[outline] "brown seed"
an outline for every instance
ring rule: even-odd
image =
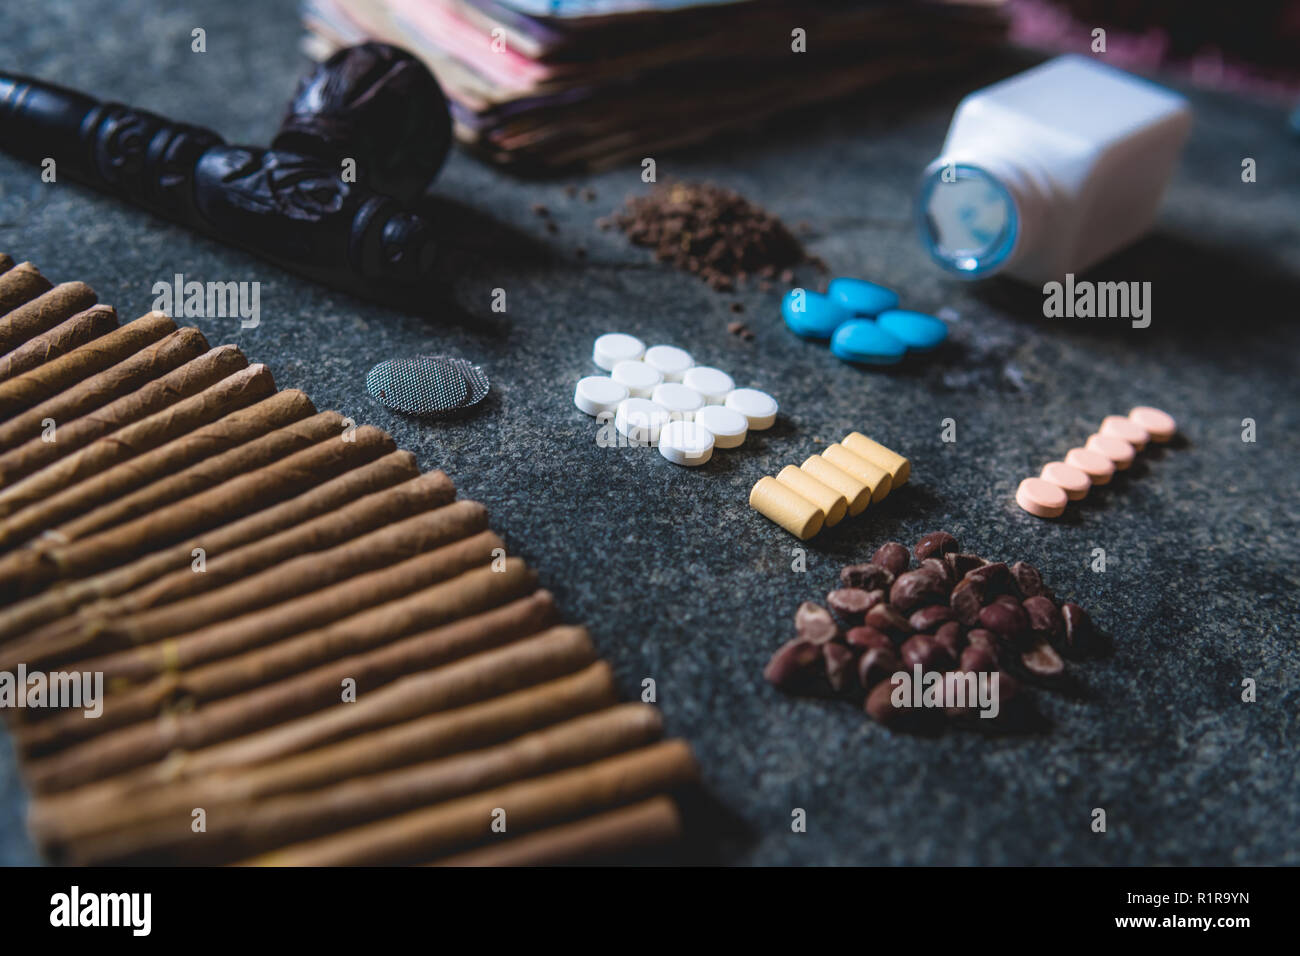
[[[1002,594],[995,597],[991,603],[996,604],[1002,604],[1012,608],[1017,608],[1021,607],[1021,600],[1014,596],[1009,594]]]
[[[924,607],[913,612],[909,618],[909,624],[916,632],[933,632],[942,624],[946,622],[957,623],[952,621],[953,612],[950,606],[940,604]]]
[[[799,638],[804,639],[816,644],[823,644],[832,640],[838,635],[838,625],[827,610],[814,602],[804,602],[798,608],[795,617],[796,632]]]
[[[926,535],[919,540],[914,549],[915,556],[921,560],[932,557],[940,557],[946,553],[960,551],[957,539],[946,531],[937,531]]]
[[[1040,574],[1035,567],[1025,562],[1021,561],[1012,565],[1009,570],[1021,595],[1026,598],[1043,595],[1043,582]]]
[[[1040,595],[1025,598],[1023,606],[1028,617],[1030,629],[1038,639],[1053,641],[1060,637],[1063,627],[1062,615],[1054,603]]]
[[[985,649],[996,658],[998,642],[998,635],[988,630],[980,628],[973,628],[966,633],[966,639],[969,646],[978,646]]]
[[[1091,653],[1094,645],[1094,630],[1089,615],[1080,605],[1067,602],[1060,607],[1063,624],[1064,642],[1068,652],[1080,655]]]
[[[996,655],[987,647],[980,645],[971,644],[962,651],[960,660],[959,669],[964,672],[985,672],[992,671],[997,669]]]
[[[854,672],[854,654],[850,649],[840,644],[831,642],[821,646],[826,676],[832,690],[837,693],[843,691],[850,677]]]
[[[954,579],[959,580],[969,571],[986,563],[979,555],[949,552],[943,555],[943,559],[953,573]]]
[[[923,671],[944,670],[955,664],[955,659],[951,657],[945,648],[938,643],[932,634],[915,634],[906,640],[899,649],[904,667],[910,670],[919,664]]]
[[[1023,637],[1028,628],[1028,617],[1020,606],[1013,608],[1006,604],[994,603],[982,608],[979,615],[979,622],[985,628],[1012,642],[1016,641]]]
[[[901,611],[908,612],[922,605],[940,600],[944,597],[944,590],[942,586],[929,571],[918,570],[905,573],[897,578],[890,590],[890,602]]]
[[[1001,705],[1005,705],[1021,695],[1022,685],[1015,677],[1003,670],[993,671],[998,683],[998,698]]]
[[[881,631],[901,637],[911,634],[912,630],[908,622],[894,606],[888,603],[882,603],[871,608],[864,617],[864,623]]]
[[[793,683],[816,661],[821,657],[819,646],[809,641],[796,637],[782,645],[773,655],[764,669],[764,678],[777,687],[788,687]]]
[[[1001,562],[988,563],[972,569],[964,575],[962,581],[971,581],[978,585],[981,591],[982,603],[986,603],[993,600],[996,596],[1007,591],[1011,581],[1010,572],[1006,564]]]
[[[941,586],[945,594],[951,590],[957,579],[945,561],[938,558],[929,558],[922,561],[917,570],[931,574]]]
[[[732,321],[727,324],[727,331],[732,334],[739,335],[745,328],[744,323],[737,321]]]
[[[978,583],[970,580],[968,576],[957,583],[949,596],[949,603],[955,618],[963,624],[969,627],[975,626],[979,620],[979,616],[982,606],[982,588]]]
[[[892,575],[896,576],[906,571],[910,565],[910,554],[906,546],[898,542],[890,541],[878,548],[872,557],[871,562],[888,570]]]
[[[863,625],[849,630],[846,635],[846,641],[849,646],[868,649],[894,650],[894,642],[885,634],[874,627]]]
[[[864,614],[872,607],[884,601],[886,596],[883,590],[867,591],[857,588],[847,587],[833,590],[827,594],[827,604],[832,612],[851,622],[860,623]]]
[[[965,645],[962,625],[955,621],[948,621],[940,626],[934,633],[935,640],[954,660],[958,660]]]
[[[873,561],[872,563],[850,565],[843,568],[840,573],[840,580],[845,586],[859,588],[864,590],[889,589],[895,581],[895,575],[883,566]]]
[[[865,690],[869,690],[882,680],[886,680],[902,669],[900,661],[895,651],[891,648],[868,648],[858,660],[857,671],[859,684]]]
[[[906,716],[907,712],[906,708],[894,708],[892,701],[893,686],[890,681],[878,682],[867,696],[864,707],[867,713],[875,720],[883,725],[888,726],[898,723]]]
[[[1061,658],[1050,644],[1044,640],[1039,640],[1021,655],[1021,662],[1027,671],[1037,676],[1045,678],[1051,678],[1059,676],[1064,672],[1064,664]]]

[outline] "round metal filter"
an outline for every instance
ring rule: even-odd
[[[468,408],[478,403],[489,393],[489,382],[486,374],[482,368],[463,359],[451,358],[446,360],[461,370],[466,380],[469,392],[463,407]]]
[[[470,384],[463,370],[449,361],[438,357],[422,357],[413,359],[382,361],[367,373],[366,386],[371,395],[389,408],[409,414],[424,415],[444,414],[465,408],[470,396]]]

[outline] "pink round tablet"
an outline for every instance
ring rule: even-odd
[[[1149,433],[1143,428],[1128,417],[1115,415],[1104,418],[1098,433],[1104,436],[1116,438],[1126,442],[1138,451],[1142,450],[1150,439]]]
[[[1104,455],[1111,460],[1117,470],[1125,470],[1132,464],[1135,454],[1134,447],[1127,442],[1119,439],[1099,434],[1095,434],[1089,438],[1085,444],[1086,449]]]
[[[1077,447],[1070,450],[1065,457],[1065,463],[1084,472],[1090,479],[1093,485],[1106,485],[1111,479],[1115,470],[1115,464],[1106,456],[1082,447]]]
[[[1155,442],[1168,442],[1175,434],[1177,429],[1175,420],[1169,415],[1163,411],[1149,406],[1137,406],[1131,410],[1128,417],[1147,432]]]
[[[1044,466],[1040,476],[1044,480],[1056,485],[1064,490],[1069,500],[1079,500],[1085,497],[1090,489],[1092,482],[1087,473],[1076,467],[1060,462],[1051,462]]]
[[[1016,493],[1017,504],[1024,510],[1033,515],[1044,518],[1058,517],[1064,512],[1067,502],[1066,492],[1056,485],[1039,478],[1026,478],[1020,484]]]

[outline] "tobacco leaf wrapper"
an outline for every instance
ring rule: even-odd
[[[0,381],[4,381],[61,356],[81,345],[109,333],[119,326],[116,311],[110,306],[101,304],[93,306],[71,317],[47,332],[33,338],[0,357]]]
[[[121,361],[143,348],[176,330],[176,324],[163,312],[151,312],[56,359],[6,381],[0,383],[0,416],[12,416]]]

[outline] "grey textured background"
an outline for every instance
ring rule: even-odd
[[[909,307],[953,314],[952,345],[926,362],[893,372],[855,370],[782,329],[776,293],[720,296],[593,224],[641,186],[636,167],[542,183],[518,181],[456,153],[434,188],[433,209],[473,264],[457,278],[455,304],[430,302],[427,316],[401,314],[302,282],[274,267],[71,184],[41,185],[35,170],[0,156],[0,249],[35,262],[54,280],[85,279],[127,319],[150,308],[152,284],[182,271],[188,279],[261,281],[262,327],[242,332],[236,320],[200,320],[212,343],[235,342],[318,403],[380,426],[491,509],[494,527],[537,569],[570,620],[587,623],[629,696],[653,676],[670,732],[691,740],[721,816],[701,815],[677,859],[760,864],[923,863],[1300,863],[1297,708],[1296,302],[1300,300],[1300,145],[1286,136],[1282,106],[1192,91],[1198,125],[1164,206],[1158,233],[1100,269],[1100,278],[1153,281],[1154,324],[1139,332],[1116,320],[1043,320],[1040,294],[998,282],[972,287],[936,274],[913,239],[909,207],[916,174],[936,152],[960,93],[1017,67],[1010,57],[981,74],[922,93],[896,88],[659,160],[660,178],[710,179],[740,190],[791,223],[807,222],[810,248],[838,274],[862,275],[896,287]],[[788,633],[795,606],[828,590],[841,564],[936,528],[952,529],[968,551],[1036,563],[1059,594],[1080,600],[1115,637],[1114,656],[1076,668],[1082,694],[1035,693],[1051,727],[1030,736],[891,736],[847,704],[782,697],[760,679],[762,664]],[[292,3],[10,0],[0,7],[0,64],[212,127],[232,141],[267,143],[304,62]],[[570,403],[595,335],[613,329],[676,344],[779,397],[780,425],[695,471],[671,466],[651,450],[597,448],[592,423]],[[912,457],[914,480],[904,491],[811,544],[807,574],[790,572],[792,539],[745,506],[750,485],[857,428]],[[1028,517],[1011,500],[1017,482],[1086,437],[1102,417],[1144,402],[1170,410],[1185,436],[1052,524]],[[426,350],[460,354],[486,366],[495,392],[484,412],[455,425],[426,426],[388,413],[363,392],[364,373],[376,361]],[[35,861],[20,828],[24,799],[6,743],[0,745],[0,864]],[[733,298],[758,337],[746,344],[724,331]],[[529,206],[539,200],[552,208],[561,231],[549,237]],[[1241,157],[1258,160],[1259,183],[1240,183]],[[1109,833],[1089,832],[1091,808],[1107,808]],[[568,182],[597,190],[594,203],[564,197]],[[1241,678],[1258,680],[1258,703],[1239,702]],[[189,31],[206,28],[208,53],[190,53]],[[493,288],[507,290],[508,314],[488,312]],[[808,833],[790,833],[793,807],[808,810]],[[940,419],[957,420],[957,444],[940,442]],[[1104,575],[1087,567],[1094,547],[1110,555]],[[1258,443],[1240,441],[1244,417],[1258,421]]]

